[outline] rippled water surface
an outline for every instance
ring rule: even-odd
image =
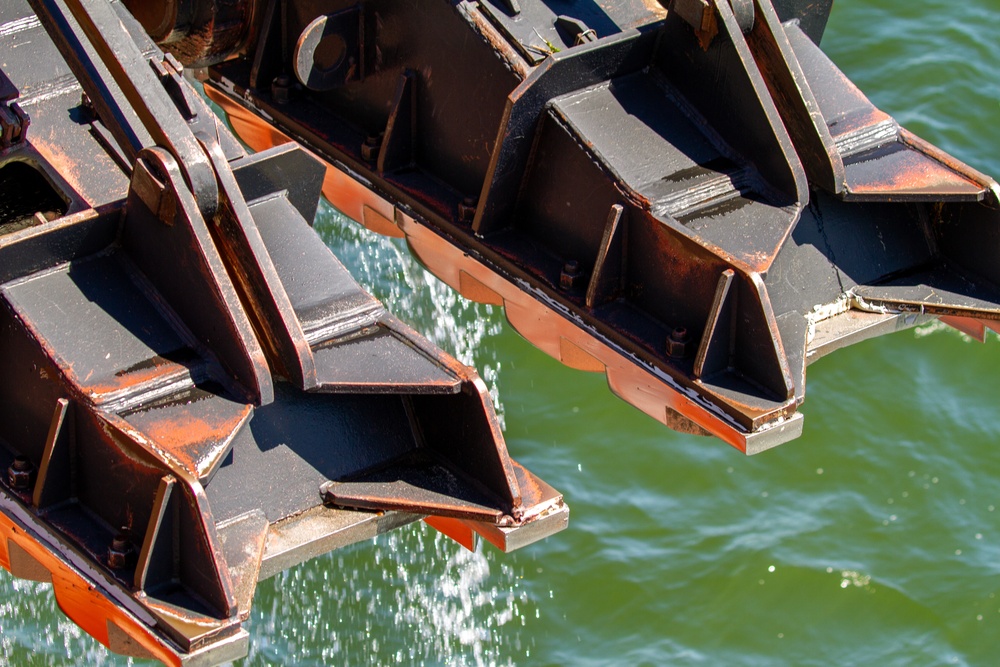
[[[531,347],[509,328],[499,310],[466,303],[423,271],[402,247],[341,222],[328,209],[316,225],[341,258],[391,309],[480,371],[498,398],[511,454],[564,492],[573,509],[569,530],[507,557],[487,547],[470,554],[421,524],[320,558],[261,583],[250,622],[251,654],[242,664],[567,665],[848,665],[997,665],[1000,658],[1000,341],[979,344],[935,326],[869,341],[820,360],[809,369],[805,433],[799,440],[749,459],[717,441],[674,434],[610,395],[603,377],[568,370]],[[995,0],[965,1],[839,0],[822,46],[873,100],[913,131],[988,174],[1000,175],[1000,7]],[[125,664],[86,637],[57,611],[48,587],[0,575],[0,662],[12,665]]]

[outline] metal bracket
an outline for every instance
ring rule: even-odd
[[[190,104],[177,105],[178,97],[169,95],[169,90],[179,91],[177,84],[178,71],[176,61],[166,57],[149,59],[141,52],[125,24],[126,20],[141,30],[130,16],[119,14],[112,5],[103,0],[30,0],[30,4],[70,65],[101,118],[130,160],[134,160],[141,149],[148,147],[143,140],[147,135],[155,145],[167,149],[176,159],[205,219],[214,218],[219,202],[219,192],[212,166],[188,123],[192,118]],[[109,71],[112,82],[99,76],[96,59]],[[133,126],[129,118],[135,118],[140,127]]]
[[[0,105],[0,152],[17,145],[22,144],[26,141],[27,129],[30,123],[30,117],[15,103]]]

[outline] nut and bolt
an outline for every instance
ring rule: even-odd
[[[96,108],[95,108],[91,99],[84,91],[81,96],[80,106],[85,115],[87,120],[90,121],[96,119],[97,115]]]
[[[281,74],[272,81],[271,91],[273,100],[276,104],[282,105],[287,104],[290,100],[292,84],[291,77],[286,74]]]
[[[382,140],[380,135],[368,135],[365,139],[361,147],[361,157],[368,162],[374,163],[377,160]]]
[[[583,273],[577,260],[569,260],[564,265],[560,277],[560,286],[564,289],[573,289],[580,283],[583,277]]]
[[[32,486],[34,473],[35,471],[34,466],[28,458],[22,455],[17,455],[8,469],[8,481],[11,488],[17,490],[27,490]]]
[[[478,203],[477,199],[473,197],[465,197],[458,205],[458,213],[460,220],[467,222],[471,222],[475,216]]]
[[[667,355],[672,358],[683,358],[686,353],[687,344],[689,341],[689,337],[687,329],[683,327],[678,327],[673,329],[667,340]]]
[[[113,539],[108,550],[108,566],[112,569],[122,569],[126,567],[133,550],[127,534],[124,532],[119,532]]]

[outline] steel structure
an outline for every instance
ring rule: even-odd
[[[568,510],[560,495],[509,457],[486,387],[476,374],[399,321],[356,283],[311,228],[324,177],[322,164],[293,144],[248,156],[186,80],[176,59],[159,52],[120,4],[99,0],[34,2],[37,17],[19,2],[0,5],[3,149],[0,155],[0,422],[0,564],[19,577],[51,582],[61,610],[112,651],[174,664],[215,664],[246,655],[248,635],[244,628],[257,581],[327,551],[427,517],[431,524],[468,545],[476,532],[507,552],[566,527]]]
[[[622,0],[606,4],[590,0],[243,0],[213,12],[208,3],[168,1],[145,11],[144,24],[179,59],[201,70],[207,94],[227,110],[238,133],[257,150],[294,139],[328,163],[326,196],[345,213],[376,231],[406,238],[416,256],[434,273],[471,300],[503,305],[511,324],[540,349],[574,368],[606,373],[613,392],[673,429],[714,435],[750,454],[789,440],[801,433],[806,364],[843,345],[938,317],[978,337],[1000,317],[997,231],[1000,218],[997,183],[916,137],[871,103],[818,48],[832,3],[797,0]]]
[[[62,610],[111,650],[174,664],[209,664],[241,656],[246,650],[246,620],[256,581],[309,557],[421,518],[465,544],[479,534],[506,551],[565,528],[569,512],[560,495],[511,459],[479,376],[409,329],[360,288],[310,228],[320,194],[372,230],[405,238],[421,262],[469,299],[503,306],[512,325],[541,349],[574,368],[606,373],[612,391],[673,429],[716,436],[750,454],[798,436],[807,363],[841,346],[937,317],[979,338],[1000,319],[1000,186],[910,133],[870,102],[818,48],[832,0],[158,0],[31,0],[0,5],[0,369],[0,467],[0,564],[18,576],[51,581]],[[182,75],[187,67],[257,154],[247,154]]]

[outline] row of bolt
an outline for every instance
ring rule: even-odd
[[[683,326],[673,329],[667,340],[666,350],[669,357],[674,358],[681,358],[685,357],[689,337],[687,331]],[[576,288],[583,282],[584,274],[577,260],[569,260],[564,265],[560,275],[560,287],[566,290],[571,290]],[[377,160],[383,138],[379,135],[368,135],[361,146],[361,155],[364,160],[373,164]],[[276,78],[272,86],[272,90],[276,102],[285,104],[288,100],[287,94],[291,84],[290,78],[286,75],[282,75]],[[474,219],[478,203],[474,197],[466,197],[458,205],[458,216],[461,221],[468,223]]]
[[[288,74],[281,74],[272,81],[271,88],[272,100],[279,105],[285,105],[290,102],[295,86],[291,78]],[[377,161],[382,142],[382,135],[370,134],[364,140],[361,146],[361,158],[372,165]]]
[[[671,358],[680,359],[686,356],[690,339],[687,329],[681,326],[673,329],[667,338],[666,345],[666,354]],[[572,290],[583,284],[584,272],[577,260],[568,260],[563,266],[560,276],[560,287],[564,290]]]
[[[36,470],[31,460],[22,455],[17,455],[7,469],[7,480],[10,488],[16,491],[25,492],[30,490],[34,484]],[[108,550],[107,563],[111,569],[124,569],[129,563],[133,553],[133,548],[128,538],[127,532],[123,530],[114,536]]]

